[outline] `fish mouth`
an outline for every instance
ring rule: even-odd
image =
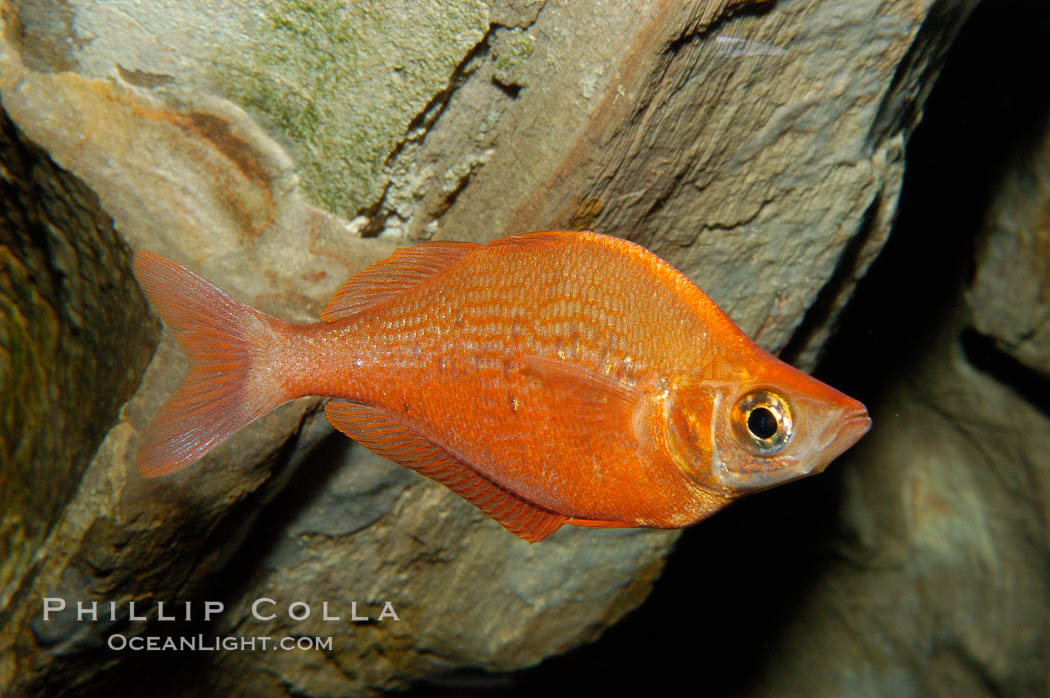
[[[817,465],[810,473],[814,474],[821,472],[834,460],[851,447],[871,429],[872,421],[864,406],[851,411],[834,423],[828,430],[820,448],[821,455]]]

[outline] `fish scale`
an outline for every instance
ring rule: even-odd
[[[653,509],[669,506],[663,499],[683,498],[686,482],[665,482],[660,492],[653,491],[654,471],[636,458],[625,458],[624,448],[596,452],[593,441],[608,438],[602,434],[582,441],[576,429],[558,430],[559,419],[571,418],[522,367],[521,358],[534,356],[589,364],[600,371],[602,358],[613,353],[609,338],[620,333],[634,349],[631,378],[644,389],[660,382],[654,371],[668,373],[690,371],[691,356],[703,352],[703,346],[662,348],[657,324],[661,307],[673,318],[682,312],[668,306],[674,295],[655,275],[629,274],[615,263],[619,250],[592,250],[581,270],[572,254],[535,250],[525,259],[497,247],[460,263],[426,283],[407,291],[369,316],[346,321],[350,327],[330,329],[347,340],[353,353],[353,338],[366,336],[384,349],[383,359],[370,363],[375,372],[344,372],[340,351],[309,362],[334,377],[324,384],[306,384],[303,394],[324,394],[370,404],[385,404],[424,434],[436,438],[444,423],[456,432],[442,443],[471,462],[488,462],[487,476],[514,492],[530,492],[530,500],[555,510],[570,510],[587,519],[613,518],[618,495],[609,495],[597,506],[584,501],[587,492],[615,480],[621,492],[649,490]],[[412,342],[401,328],[411,317],[421,320],[431,339],[448,330],[451,338],[445,347],[415,360]],[[636,298],[634,324],[605,325],[612,302],[603,287]],[[432,311],[442,299],[454,304],[457,296],[464,298],[459,325],[442,327],[440,315]],[[547,495],[547,490],[566,468],[576,469],[577,489]],[[587,278],[576,297],[566,298],[559,294],[570,276]],[[601,342],[583,342],[581,329],[601,327]],[[447,356],[455,376],[438,371],[438,356]],[[448,414],[447,405],[469,403],[474,408]],[[555,288],[556,292],[535,297],[527,289]],[[510,325],[520,328],[516,340],[511,339]],[[500,369],[501,360],[511,364],[509,374]],[[405,415],[404,405],[414,405],[411,415]],[[614,361],[621,364],[625,356],[615,355]],[[521,406],[514,410],[512,398]]]

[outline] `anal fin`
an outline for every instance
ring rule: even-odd
[[[566,521],[567,517],[534,505],[486,478],[444,449],[428,440],[385,410],[349,402],[334,401],[325,406],[326,416],[336,429],[380,455],[396,462],[440,483],[473,504],[508,530],[531,543],[544,539],[553,533]]]

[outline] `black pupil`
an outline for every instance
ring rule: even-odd
[[[778,426],[777,421],[773,413],[768,409],[764,407],[757,407],[750,412],[747,421],[748,429],[752,434],[761,439],[768,439],[777,433]]]

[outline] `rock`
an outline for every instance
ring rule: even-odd
[[[251,566],[252,574],[216,629],[223,635],[334,637],[333,650],[280,654],[227,655],[210,667],[205,679],[214,691],[237,691],[244,676],[253,676],[252,691],[259,695],[279,695],[285,692],[317,695],[404,687],[408,678],[440,675],[458,667],[478,665],[480,658],[490,670],[508,670],[535,664],[550,653],[590,640],[643,600],[663,565],[663,557],[675,534],[664,531],[624,530],[599,538],[592,531],[570,529],[540,546],[492,535],[481,514],[449,505],[446,495],[403,469],[341,442],[326,489],[286,523]],[[361,521],[347,525],[348,513],[356,508],[360,491],[395,504],[371,524],[366,535],[354,534]],[[258,598],[273,598],[276,618],[260,621],[251,608]],[[310,604],[312,613],[304,622],[291,619],[284,609],[298,600]],[[377,620],[387,601],[401,620]],[[302,482],[288,488],[292,497],[305,495]],[[197,676],[175,691],[191,689],[202,679]],[[339,621],[323,620],[323,603]],[[351,622],[354,611],[372,622]]]
[[[1048,677],[1045,659],[1050,640],[1050,600],[1047,596],[1050,494],[1046,454],[1050,448],[1050,418],[1007,386],[974,368],[959,341],[968,319],[959,302],[907,378],[889,386],[872,418],[884,428],[874,430],[843,464],[844,486],[834,554],[824,565],[766,656],[769,669],[758,676],[752,695],[1037,695],[1045,688]]]
[[[0,183],[4,206],[0,208],[0,391],[3,417],[0,442],[0,609],[18,608],[34,602],[23,583],[40,571],[40,548],[53,531],[78,491],[89,462],[145,368],[158,331],[129,275],[129,253],[95,195],[85,184],[56,166],[42,150],[22,140],[11,121],[0,114],[0,148],[3,154]],[[9,681],[10,635],[3,632],[0,647],[8,659],[0,664],[0,686]]]
[[[163,659],[100,649],[115,632],[132,638],[167,632],[156,604],[224,597],[226,612],[200,629],[215,634],[331,634],[328,651],[201,654],[196,671],[175,676],[168,690],[190,690],[185,682],[259,695],[368,693],[467,665],[496,670],[522,667],[592,639],[645,598],[676,533],[567,529],[531,548],[448,492],[350,446],[331,447],[315,401],[291,402],[243,431],[192,468],[162,480],[142,480],[131,463],[142,431],[186,368],[167,331],[143,373],[157,330],[128,274],[126,246],[169,255],[246,301],[289,320],[311,321],[346,277],[404,245],[427,238],[484,240],[537,228],[590,228],[640,241],[686,272],[767,348],[786,346],[802,366],[812,366],[842,304],[887,237],[903,172],[902,151],[945,50],[974,2],[957,2],[924,27],[930,3],[712,0],[708,2],[613,4],[596,13],[576,4],[462,0],[437,7],[393,0],[354,4],[284,0],[257,5],[69,0],[52,13],[37,2],[12,0],[0,17],[0,102],[9,121],[2,157],[11,239],[32,241],[3,256],[5,331],[42,350],[46,363],[23,358],[9,374],[26,381],[12,395],[32,396],[59,379],[64,356],[96,361],[100,368],[66,404],[15,402],[4,414],[49,409],[68,435],[70,452],[43,466],[20,455],[3,464],[3,502],[22,514],[4,519],[3,538],[16,552],[4,569],[0,690],[10,695],[86,691],[150,674]],[[329,625],[317,616],[292,624],[286,605],[298,600],[375,609],[390,600],[401,620]],[[44,597],[115,603],[121,609],[110,622],[41,617]],[[85,291],[86,302],[56,301],[55,278]],[[251,604],[272,597],[283,615],[258,623]],[[41,490],[23,483],[38,475],[70,484]],[[151,624],[131,619],[131,601],[150,609]],[[20,431],[5,419],[5,448]],[[45,227],[29,214],[51,206]],[[86,417],[77,408],[106,394]]]
[[[967,300],[973,310],[975,327],[980,332],[993,338],[998,346],[1021,363],[1046,377],[1050,377],[1050,124],[1046,124],[1032,145],[1020,148],[987,221],[977,265],[977,272]]]

